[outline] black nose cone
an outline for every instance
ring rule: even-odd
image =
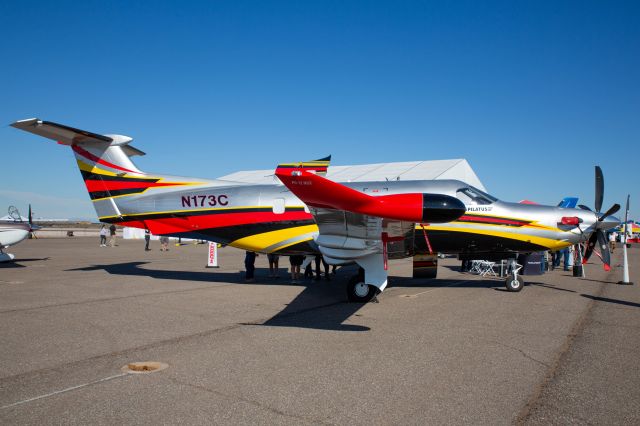
[[[466,210],[465,205],[458,199],[454,197],[442,194],[423,194],[423,212],[422,221],[425,223],[442,223],[454,221],[464,214]]]

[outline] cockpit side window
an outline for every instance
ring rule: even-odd
[[[486,205],[491,204],[497,200],[496,198],[478,189],[471,186],[457,189],[457,194],[458,198],[466,204]]]

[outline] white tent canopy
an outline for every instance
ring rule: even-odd
[[[397,180],[442,180],[447,179],[460,180],[481,190],[487,191],[469,164],[466,159],[452,159],[450,160],[438,160],[403,162],[398,162],[358,165],[342,166],[329,165],[327,178],[339,182],[351,182]],[[256,184],[267,184],[274,183],[274,169],[268,170],[240,171],[218,178],[222,180]]]

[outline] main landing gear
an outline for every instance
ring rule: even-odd
[[[6,262],[14,260],[15,256],[14,255],[9,253],[5,253],[2,249],[2,246],[0,246],[0,262]]]
[[[347,297],[349,302],[358,303],[378,302],[377,297],[376,297],[380,290],[376,286],[365,283],[364,276],[364,271],[361,267],[359,273],[351,277],[347,285]]]
[[[517,263],[515,259],[508,259],[508,266],[507,270],[510,271],[507,276],[505,284],[507,291],[513,292],[517,292],[521,291],[524,286],[524,281],[522,277],[518,273],[522,266]]]

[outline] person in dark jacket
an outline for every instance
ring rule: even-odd
[[[246,251],[244,264],[245,263],[246,274],[245,277],[245,282],[253,282],[254,280],[255,265],[256,253],[251,251]]]

